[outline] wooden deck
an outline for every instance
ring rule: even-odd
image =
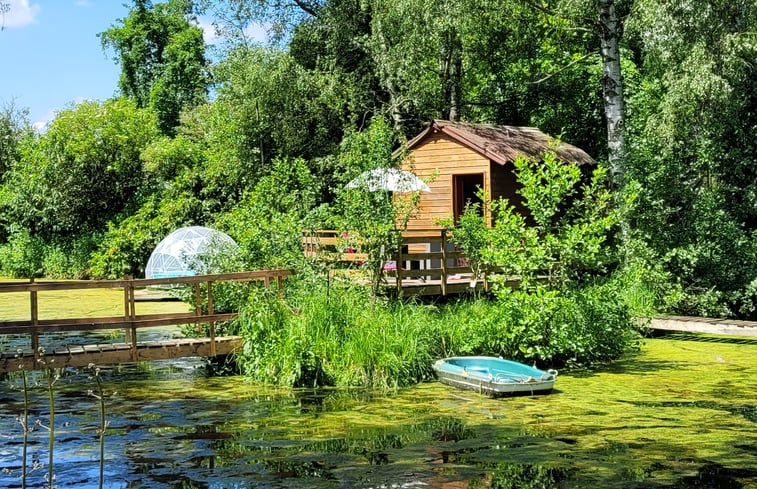
[[[213,284],[220,282],[262,282],[267,287],[276,284],[280,294],[285,278],[293,273],[288,270],[265,270],[245,272],[156,279],[126,279],[109,281],[17,282],[0,283],[0,293],[28,293],[30,319],[12,320],[0,320],[0,335],[21,335],[29,339],[26,347],[0,353],[0,372],[54,368],[87,366],[91,363],[101,365],[196,356],[212,356],[228,354],[241,347],[243,341],[238,337],[215,337],[215,326],[217,322],[233,320],[239,315],[235,312],[220,312],[214,311]],[[120,316],[39,319],[39,291],[64,291],[94,288],[123,289],[124,313]],[[194,289],[195,310],[191,312],[136,315],[136,291],[147,287],[179,285]],[[119,330],[123,332],[123,342],[103,343],[71,346],[67,345],[51,347],[40,343],[41,335],[54,332],[71,333],[75,335],[98,330]],[[152,327],[197,324],[199,338],[186,338],[157,341],[138,341],[139,332]]]

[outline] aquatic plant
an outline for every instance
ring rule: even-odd
[[[21,369],[23,400],[23,413],[18,419],[23,431],[21,475],[21,479],[22,489],[26,489],[27,465],[28,438],[29,430],[29,426],[28,422],[29,414],[29,407],[28,388],[26,372],[25,370]],[[20,348],[17,353],[17,357],[22,355],[23,351]]]
[[[47,382],[47,390],[49,409],[49,416],[47,427],[38,418],[37,424],[48,431],[48,468],[45,478],[49,489],[55,488],[54,460],[55,442],[55,399],[53,387],[60,377],[59,371],[52,366],[46,364],[45,361],[39,358],[37,361],[44,366],[45,377]],[[39,354],[41,358],[45,352],[44,347],[39,347]]]

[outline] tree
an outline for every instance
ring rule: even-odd
[[[205,57],[205,46],[201,30],[196,24],[191,0],[172,0],[154,5],[150,0],[133,0],[133,5],[127,17],[120,20],[120,25],[116,25],[99,34],[103,49],[114,49],[122,66],[119,87],[123,95],[135,100],[139,108],[151,107],[157,111],[162,131],[167,134],[172,134],[179,123],[179,115],[183,109],[194,107],[206,100],[209,82],[208,63]]]
[[[154,114],[125,99],[117,99],[101,103],[88,101],[58,113],[45,134],[22,146],[20,159],[8,172],[0,194],[0,214],[10,223],[23,226],[34,235],[45,237],[62,237],[89,233],[102,229],[108,220],[135,205],[144,182],[140,152],[158,133]]]
[[[624,86],[621,71],[621,62],[619,42],[620,32],[620,24],[617,17],[614,0],[597,0],[599,22],[597,28],[600,44],[600,53],[602,61],[602,89],[607,131],[608,157],[612,182],[618,189],[622,189],[626,170],[625,114]]]
[[[384,277],[384,266],[389,255],[397,249],[402,240],[402,234],[412,211],[418,203],[419,192],[393,197],[390,192],[381,190],[371,191],[362,187],[352,188],[342,187],[337,199],[337,208],[340,215],[337,219],[350,242],[354,241],[360,251],[366,254],[367,258],[364,265],[371,279],[371,288],[374,298],[378,293]],[[342,161],[341,167],[345,169],[344,183],[357,177],[364,171],[393,167],[396,161],[402,161],[391,156],[395,138],[392,130],[384,118],[375,118],[365,132],[349,134],[343,141],[339,157]]]
[[[4,174],[13,166],[20,156],[20,143],[23,138],[31,136],[31,128],[29,124],[27,110],[18,110],[11,102],[0,109],[0,184],[2,184]]]
[[[631,146],[628,177],[640,182],[643,189],[631,221],[638,236],[650,245],[666,268],[679,278],[688,296],[679,307],[682,313],[704,315],[754,317],[757,312],[757,151],[754,129],[757,125],[757,96],[754,89],[757,53],[757,7],[754,2],[696,1],[681,5],[663,0],[638,0],[628,23],[629,35],[641,48],[644,78],[639,90],[629,99]]]

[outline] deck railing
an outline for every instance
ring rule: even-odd
[[[124,329],[125,342],[131,345],[133,359],[137,360],[137,331],[142,328],[172,325],[195,324],[208,324],[211,357],[215,355],[215,322],[232,320],[238,316],[237,312],[217,313],[214,309],[213,284],[220,282],[263,282],[266,287],[275,283],[280,293],[283,285],[282,281],[293,273],[289,270],[263,270],[232,273],[165,278],[137,279],[129,277],[119,280],[73,281],[54,281],[0,282],[0,293],[28,293],[30,318],[20,320],[0,320],[0,334],[28,334],[35,357],[39,355],[39,337],[42,332],[81,332],[105,329]],[[123,289],[123,314],[118,316],[44,319],[39,319],[39,292],[98,289]],[[184,313],[169,313],[137,315],[135,293],[137,289],[163,286],[188,286],[193,288],[195,310]]]
[[[389,250],[386,255],[389,265],[385,268],[386,276],[393,279],[393,285],[399,294],[410,289],[423,289],[425,293],[438,293],[442,295],[463,290],[471,284],[473,272],[465,255],[451,243],[448,230],[440,229],[419,229],[403,231],[401,244],[394,250]],[[314,259],[342,263],[349,266],[366,260],[368,255],[360,252],[358,239],[354,250],[348,249],[349,238],[345,233],[332,230],[318,230],[303,233],[302,241],[305,255]],[[488,289],[487,274],[498,270],[486,269],[472,287]],[[464,283],[464,288],[459,286]]]

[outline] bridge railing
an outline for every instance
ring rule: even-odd
[[[30,319],[14,320],[0,320],[0,335],[11,334],[29,334],[32,354],[39,358],[39,334],[50,332],[81,332],[105,329],[124,329],[125,343],[130,344],[133,360],[137,361],[137,330],[141,328],[172,325],[197,324],[208,324],[211,357],[215,355],[215,322],[233,320],[238,316],[237,312],[218,313],[214,311],[213,284],[221,282],[263,282],[266,288],[275,284],[281,294],[284,280],[294,272],[288,270],[263,270],[231,273],[166,278],[136,279],[129,277],[117,280],[71,281],[56,281],[0,282],[0,293],[28,293]],[[50,291],[69,291],[83,289],[123,289],[123,315],[114,316],[43,319],[39,317],[39,293]],[[159,286],[188,286],[193,289],[195,310],[184,313],[136,314],[135,290]]]

